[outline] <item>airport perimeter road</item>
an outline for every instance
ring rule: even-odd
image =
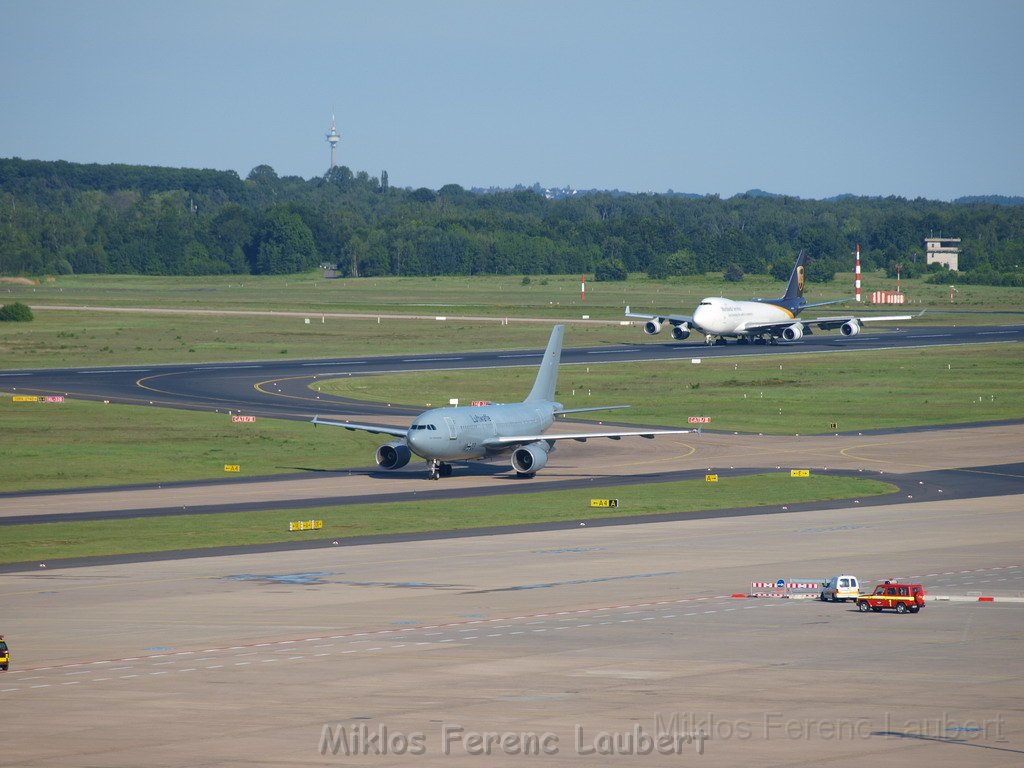
[[[923,581],[931,592],[1018,595],[1024,590],[1024,496],[1005,496],[978,504],[955,501],[601,528],[119,565],[7,575],[0,582],[3,630],[12,646],[14,667],[0,678],[4,723],[2,763],[13,766],[380,765],[481,766],[576,765],[604,750],[603,765],[696,766],[1018,766],[1024,758],[1024,715],[1019,707],[1024,665],[1019,650],[1024,604],[934,602],[917,615],[860,614],[849,604],[734,598],[754,581],[811,579],[849,571],[868,583],[894,576]]]
[[[377,373],[399,373],[425,370],[537,366],[543,351],[539,349],[486,352],[433,353],[417,355],[190,365],[173,365],[0,371],[0,391],[28,394],[61,395],[125,403],[208,410],[243,410],[248,413],[285,418],[308,418],[323,410],[322,403],[331,403],[332,412],[362,417],[415,413],[419,411],[311,395],[309,385],[318,378]],[[646,339],[638,328],[637,344],[563,349],[562,365],[574,365],[665,360],[687,362],[693,358],[750,355],[779,355],[1004,343],[1024,340],[1024,325],[964,327],[910,327],[891,331],[873,330],[849,339],[832,334],[806,337],[800,341],[772,346],[732,344],[710,348],[700,343],[657,342]]]

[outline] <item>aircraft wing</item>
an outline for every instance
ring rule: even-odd
[[[740,333],[770,333],[774,336],[781,334],[783,330],[794,325],[800,325],[808,334],[807,327],[812,325],[821,330],[833,330],[841,327],[851,322],[858,325],[868,322],[876,322],[909,320],[920,316],[921,312],[916,315],[903,315],[859,317],[854,315],[846,315],[808,319],[796,319],[770,323],[749,323],[739,325],[735,330]]]
[[[555,410],[553,413],[557,415],[605,410],[630,408],[630,405],[615,405],[613,406],[600,406],[577,408]]]
[[[909,320],[919,316],[921,313],[917,315],[868,316],[864,317],[858,317],[854,315],[848,315],[829,317],[820,317],[801,321],[808,325],[812,324],[822,330],[830,330],[838,328],[849,322],[860,324],[871,322],[877,322]]]
[[[842,299],[828,301],[804,304],[802,309],[806,309],[816,307],[848,302],[852,299],[846,298]]]
[[[488,438],[482,442],[483,446],[490,449],[496,449],[528,444],[533,442],[544,441],[551,443],[561,440],[572,440],[585,443],[588,439],[601,438],[616,440],[626,437],[640,437],[651,439],[660,436],[687,434],[700,431],[699,430],[653,430],[618,432],[603,432],[552,434],[524,435]]]
[[[351,431],[362,431],[375,434],[382,434],[400,437],[405,437],[407,434],[407,429],[353,423],[344,421],[335,421],[322,419],[318,416],[315,416],[311,423],[315,425],[325,425],[342,427]]]
[[[668,323],[672,325],[678,325],[685,324],[694,329],[701,330],[694,323],[692,316],[664,314],[660,315],[654,315],[635,313],[631,312],[628,305],[624,316],[638,319],[653,320],[661,324]]]

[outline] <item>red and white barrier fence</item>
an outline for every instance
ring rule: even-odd
[[[745,595],[734,594],[733,597],[762,597],[785,598],[803,598],[816,597],[825,580],[823,579],[799,580],[780,579],[775,581],[761,581],[751,582],[750,592]]]

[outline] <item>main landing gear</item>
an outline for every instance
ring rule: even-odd
[[[428,480],[437,480],[441,477],[451,477],[453,469],[451,465],[436,459],[432,459],[429,463],[428,470]]]

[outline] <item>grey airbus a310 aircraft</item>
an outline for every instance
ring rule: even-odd
[[[408,464],[414,454],[428,460],[429,480],[452,475],[451,461],[478,460],[511,453],[511,467],[522,477],[529,477],[545,466],[557,440],[585,442],[592,438],[618,439],[635,436],[646,438],[690,433],[695,430],[656,430],[544,434],[559,415],[627,407],[611,406],[566,409],[554,399],[565,325],[556,325],[553,329],[533,387],[524,402],[440,408],[426,411],[415,418],[408,429],[394,428],[314,418],[312,424],[336,426],[351,430],[394,436],[398,439],[381,446],[376,453],[377,464],[384,469],[398,469]]]

